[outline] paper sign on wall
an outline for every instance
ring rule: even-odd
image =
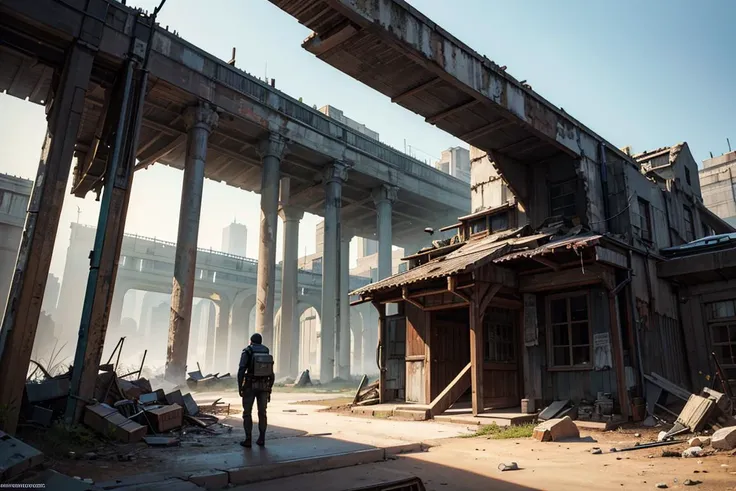
[[[610,339],[609,333],[601,333],[599,334],[594,334],[593,338],[594,358],[594,367],[597,369],[604,369],[612,367],[612,359]]]
[[[524,335],[525,347],[534,346],[538,345],[538,330],[537,313],[536,294],[523,294],[524,312]]]

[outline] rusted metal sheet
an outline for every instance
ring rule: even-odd
[[[587,248],[598,244],[603,236],[596,234],[587,234],[569,238],[550,242],[534,249],[517,252],[505,255],[495,260],[495,262],[500,263],[521,258],[529,258],[556,252],[559,248],[570,249],[576,251],[580,249]]]
[[[392,276],[386,279],[366,286],[354,291],[350,295],[361,295],[377,291],[411,284],[421,281],[440,278],[463,272],[472,267],[477,262],[488,258],[495,254],[499,255],[506,251],[511,241],[509,238],[523,230],[519,228],[490,235],[481,239],[470,241],[462,247],[446,255],[412,269],[404,273]]]

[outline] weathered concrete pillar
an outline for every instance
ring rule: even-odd
[[[206,330],[207,334],[205,350],[205,357],[204,364],[201,365],[205,371],[214,372],[216,331],[216,308],[214,302],[210,301],[207,306]]]
[[[276,355],[277,373],[282,376],[296,377],[298,369],[299,321],[297,314],[298,290],[298,246],[299,224],[304,215],[304,211],[288,206],[288,199],[289,185],[288,178],[283,178],[281,184],[281,204],[279,213],[283,222],[283,255],[281,289],[281,325],[279,351]]]
[[[340,226],[341,191],[342,185],[347,179],[347,173],[348,167],[345,163],[336,161],[326,167],[324,180],[325,184],[324,241],[322,263],[322,306],[321,310],[320,367],[320,382],[324,384],[331,381],[335,376],[336,330],[340,325],[339,284],[340,246],[341,239]]]
[[[397,197],[398,188],[393,186],[383,185],[374,189],[372,193],[377,212],[378,250],[379,255],[378,264],[378,280],[386,278],[392,275],[392,206]]]
[[[339,293],[340,327],[338,332],[337,347],[338,357],[337,355],[338,365],[337,376],[344,380],[349,380],[351,371],[351,341],[349,302],[349,284],[350,276],[349,271],[350,253],[350,242],[352,238],[352,234],[343,227],[340,248],[340,270]]]
[[[262,160],[261,213],[261,220],[258,264],[256,310],[256,331],[263,336],[263,344],[272,348],[274,318],[276,243],[278,214],[280,169],[280,165],[286,149],[285,139],[280,134],[272,133],[259,144],[258,150]]]
[[[219,295],[220,299],[217,303],[216,332],[214,370],[223,373],[229,371],[233,371],[232,366],[236,366],[239,360],[234,363],[232,360],[228,360],[229,341],[231,312],[232,312],[231,301],[223,295]]]
[[[60,216],[66,190],[73,155],[95,53],[75,42],[69,50],[59,83],[50,102],[47,131],[26,218],[24,230],[0,332],[0,407],[4,408],[4,417],[0,421],[0,429],[12,435],[16,429],[31,354],[39,318]]]
[[[197,244],[206,159],[208,137],[218,122],[218,115],[214,108],[204,103],[186,109],[184,115],[187,126],[187,148],[180,210],[172,294],[165,378],[175,383],[183,381],[186,375],[186,368],[190,330],[190,320],[193,297],[196,266]]]

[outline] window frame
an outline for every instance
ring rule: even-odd
[[[500,310],[509,310],[507,322],[493,322],[494,315],[497,311],[495,307],[488,307],[483,319],[482,327],[483,329],[483,364],[513,365],[517,365],[519,358],[518,338],[519,334],[514,317],[515,311],[507,309],[497,309]],[[508,328],[509,339],[503,340],[510,348],[510,354],[513,354],[512,358],[504,361],[494,360],[491,359],[491,339],[490,332],[493,327],[498,325],[502,325]]]
[[[579,290],[575,291],[548,295],[545,300],[546,316],[547,371],[590,371],[594,370],[593,332],[591,318],[591,299],[590,292],[586,290]],[[570,351],[570,361],[572,364],[573,358],[573,352],[572,333],[571,328],[573,324],[570,313],[570,299],[576,297],[586,297],[588,341],[590,363],[587,365],[555,365],[554,354],[553,323],[552,324],[551,305],[554,300],[566,299],[568,334],[568,344]],[[581,321],[575,321],[576,324]]]
[[[572,209],[572,214],[568,215],[562,214],[563,217],[568,218],[572,218],[578,215],[576,194],[579,184],[579,177],[575,177],[555,182],[549,182],[549,189],[548,193],[549,201],[549,216],[556,216],[555,209],[552,204],[554,199],[556,199],[572,195],[574,200],[572,205],[567,205],[562,208],[556,208],[559,210],[564,210],[571,207]],[[553,187],[558,186],[562,187],[562,186],[572,182],[573,186],[573,190],[571,193],[561,194],[557,196],[552,196],[552,191]]]
[[[683,220],[685,227],[684,231],[686,242],[689,243],[696,239],[695,230],[694,215],[691,208],[687,205],[683,205]]]
[[[690,186],[692,186],[691,176],[690,171],[687,167],[684,167],[684,171],[686,183]]]
[[[646,241],[650,243],[653,242],[653,237],[654,235],[652,218],[651,213],[651,206],[650,202],[638,196],[639,214],[640,219],[639,228],[639,235],[640,239]],[[647,231],[648,235],[646,238],[644,235],[644,229],[642,226],[642,222],[646,222],[647,226]]]
[[[736,329],[736,315],[720,317],[713,315],[713,308],[715,304],[729,302],[734,303],[734,309],[736,312],[736,298],[728,298],[726,299],[706,303],[704,306],[706,317],[707,333],[710,338],[711,349],[715,352],[722,367],[727,370],[732,370],[736,369],[736,341],[720,342],[715,342],[714,328],[721,327],[726,327],[728,335],[731,329]],[[730,350],[732,354],[731,359],[732,362],[726,362],[722,357],[718,348],[724,346],[730,346]]]

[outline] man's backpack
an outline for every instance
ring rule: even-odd
[[[250,363],[246,376],[246,380],[250,383],[251,388],[256,391],[266,391],[270,392],[274,381],[274,363],[272,355],[268,353],[254,352],[251,348],[250,352],[251,356]]]
[[[274,362],[271,354],[263,353],[252,353],[251,370],[251,375],[255,378],[266,378],[274,376]]]

